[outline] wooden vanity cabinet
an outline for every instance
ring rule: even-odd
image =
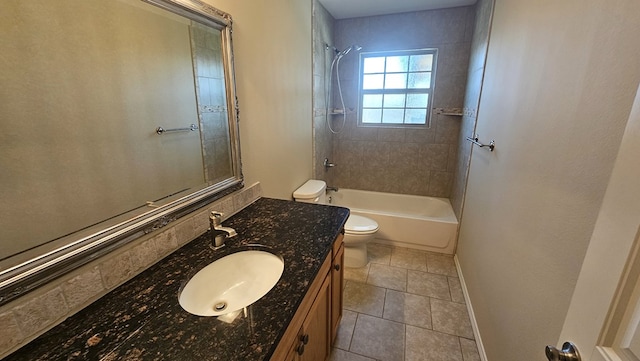
[[[274,361],[324,361],[329,358],[332,344],[337,332],[337,324],[340,320],[342,314],[343,256],[344,249],[343,244],[343,236],[339,235],[334,244],[333,250],[327,257],[323,263],[317,277],[313,282],[271,358]]]
[[[344,243],[343,241],[344,235],[340,233],[333,246],[333,257],[331,271],[331,324],[330,328],[331,332],[331,345],[333,345],[337,336],[338,327],[342,317],[343,301],[344,279]]]
[[[315,300],[304,321],[302,326],[297,334],[296,340],[290,349],[286,361],[317,361],[326,360],[330,354],[330,348],[329,339],[330,335],[329,324],[330,303],[331,299],[330,281],[330,277],[326,277]]]

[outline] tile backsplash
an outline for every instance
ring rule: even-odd
[[[71,272],[18,299],[0,307],[0,359],[37,337],[107,293],[135,276],[166,256],[208,230],[209,226],[209,214],[212,210],[223,211],[225,219],[236,213],[262,196],[261,183],[256,183],[223,198],[198,211],[179,219],[165,227],[142,237],[119,249]]]

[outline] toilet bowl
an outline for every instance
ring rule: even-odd
[[[347,267],[354,267],[352,268],[364,267],[368,262],[367,244],[373,239],[378,229],[378,223],[369,218],[352,214],[348,219],[345,225],[345,233],[344,237],[345,251],[345,256],[344,265]]]
[[[352,214],[349,217],[345,225],[344,243],[345,249],[345,255],[344,266],[353,268],[364,267],[368,262],[367,246],[368,242],[372,240],[378,229],[378,225],[376,221],[366,217]],[[299,202],[311,203],[326,204],[326,182],[319,180],[309,180],[296,190],[293,194],[294,199]]]

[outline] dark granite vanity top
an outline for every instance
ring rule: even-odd
[[[223,225],[234,228],[239,236],[227,240],[227,246],[214,252],[210,247],[208,233],[192,241],[147,270],[108,294],[9,356],[5,360],[198,360],[268,360],[277,345],[325,258],[331,251],[331,245],[346,221],[350,211],[343,208],[262,198],[224,222]],[[231,324],[214,317],[199,317],[184,311],[178,303],[178,290],[192,275],[214,260],[256,243],[267,246],[286,260],[283,275],[274,288],[265,296],[247,308],[247,316],[240,315]]]

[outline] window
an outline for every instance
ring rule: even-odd
[[[418,50],[387,52],[361,53],[360,58],[359,117],[359,125],[368,126],[410,126],[425,127],[429,125],[429,118],[433,94],[437,53],[437,49],[424,49]]]

